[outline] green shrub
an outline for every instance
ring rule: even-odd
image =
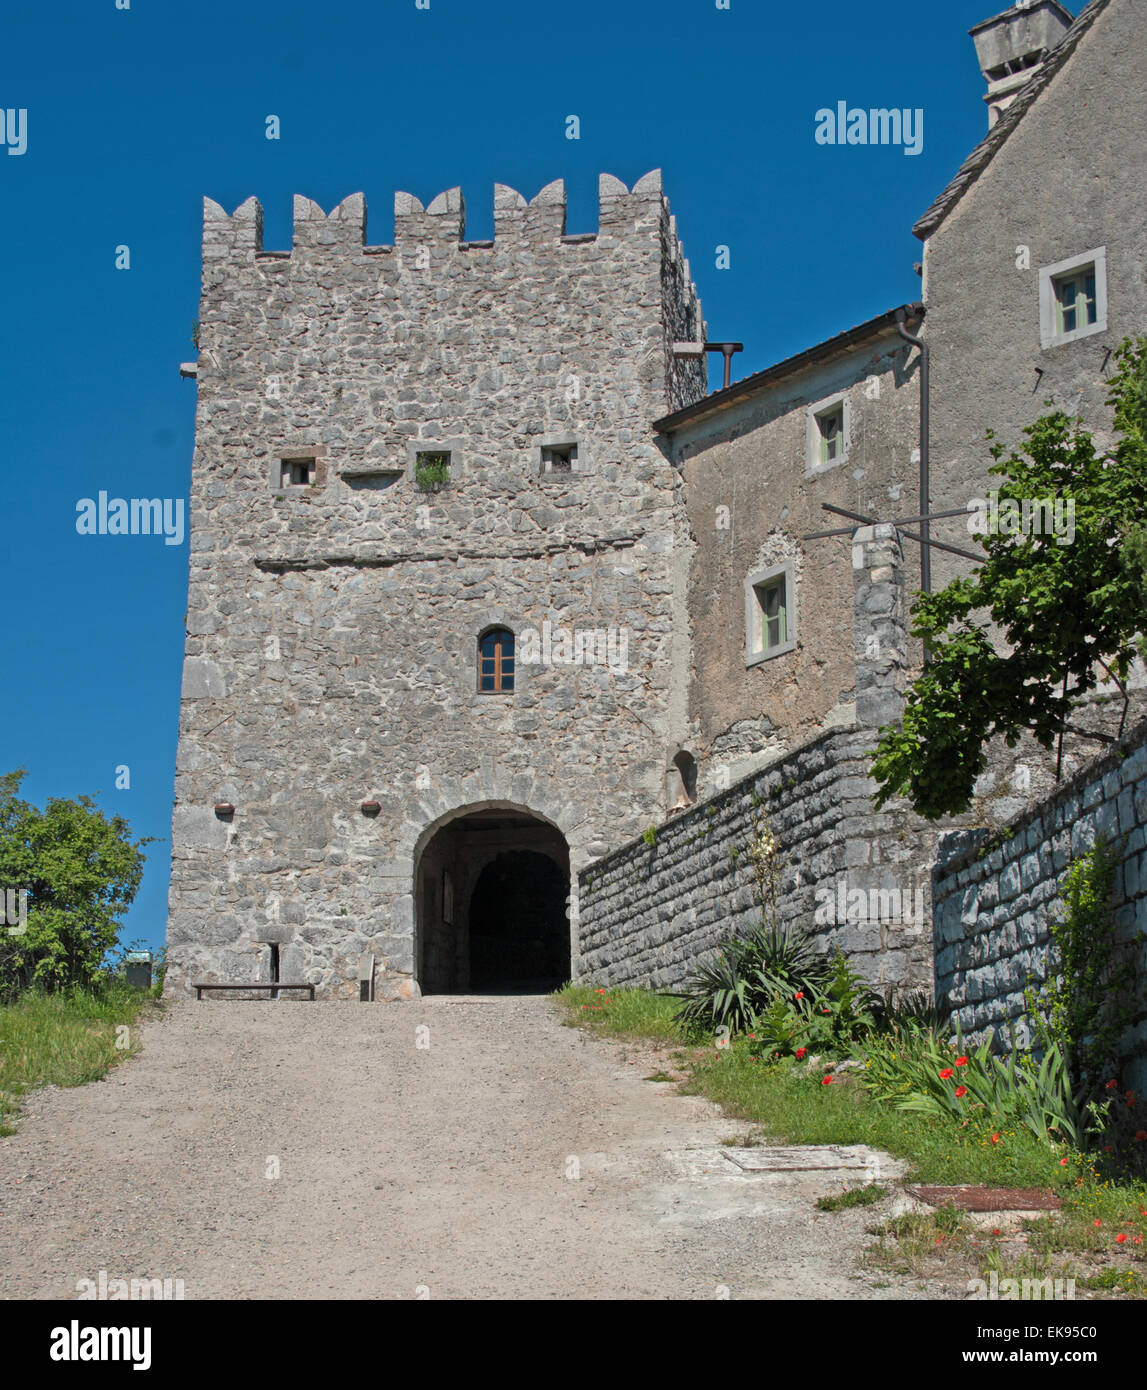
[[[755,1031],[755,1021],[778,1001],[783,1001],[802,991],[810,997],[828,984],[834,972],[834,960],[816,949],[813,938],[801,928],[769,928],[762,923],[743,937],[733,937],[724,944],[715,960],[700,968],[683,989],[669,996],[684,1001],[676,1014],[682,1025],[715,1030],[725,1025],[733,1032]]]
[[[806,983],[805,987],[788,994],[778,993],[754,1021],[753,1030],[763,1042],[762,1059],[808,1052],[846,1055],[865,1041],[876,1027],[879,998],[838,949],[832,956],[827,979],[821,984]]]
[[[12,1000],[31,987],[50,991],[72,987],[88,988],[96,984],[104,957],[115,947],[121,916],[133,901],[143,876],[145,837],[133,842],[129,825],[121,816],[108,816],[87,796],[49,799],[42,811],[18,796],[24,770],[0,776],[0,884],[26,892],[26,923],[22,932],[0,931],[0,1000]]]
[[[1092,850],[1073,861],[1062,881],[1058,913],[1048,914],[1051,945],[1048,979],[1038,991],[1029,989],[1024,996],[1036,1035],[1044,1049],[1056,1048],[1065,1059],[1072,1086],[1098,1101],[1107,1078],[1118,1069],[1120,1039],[1136,1014],[1136,965],[1132,943],[1119,943],[1111,904],[1112,892],[1121,857],[1120,848],[1099,835]]]
[[[444,452],[420,452],[416,455],[415,466],[415,484],[421,491],[435,491],[450,482],[450,473],[449,454]]]

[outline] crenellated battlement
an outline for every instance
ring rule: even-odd
[[[661,172],[654,169],[631,187],[608,173],[599,177],[599,225],[595,232],[566,235],[566,183],[558,178],[529,197],[507,184],[493,185],[494,238],[468,242],[463,189],[447,188],[425,204],[406,190],[395,193],[393,244],[369,246],[366,198],[358,191],[328,211],[307,196],[294,195],[291,249],[265,249],[263,209],[250,197],[230,214],[210,197],[204,200],[202,293],[199,320],[206,362],[234,362],[250,351],[277,383],[278,401],[287,401],[285,382],[313,369],[312,346],[324,340],[330,366],[345,335],[350,352],[387,360],[396,379],[433,361],[434,369],[468,373],[488,384],[503,380],[513,341],[538,333],[546,350],[527,354],[530,370],[551,371],[562,360],[571,383],[561,390],[580,391],[612,346],[665,386],[655,410],[672,409],[705,393],[704,363],[674,357],[673,342],[704,338],[702,310],[662,186]],[[399,418],[412,411],[405,399],[392,407]]]
[[[491,246],[489,242],[466,242],[466,202],[460,186],[442,191],[425,206],[415,195],[400,190],[394,194],[394,242],[392,246],[367,245],[367,209],[364,194],[354,192],[328,213],[311,199],[295,194],[292,251],[380,254],[411,244],[450,245],[466,249]],[[569,244],[588,244],[606,235],[650,234],[663,219],[668,225],[667,246],[673,259],[683,263],[675,226],[662,191],[661,170],[654,170],[640,178],[631,189],[612,174],[599,176],[599,231],[567,238]],[[539,238],[566,239],[566,190],[563,179],[546,184],[531,200],[505,183],[494,185],[495,246],[500,242]],[[230,215],[215,200],[204,198],[204,259],[271,257],[281,259],[289,253],[266,250],[263,245],[263,209],[257,198],[248,198]]]
[[[613,328],[657,305],[670,407],[696,398],[705,390],[704,363],[674,359],[672,342],[705,338],[701,306],[662,184],[660,169],[643,175],[631,188],[610,173],[599,176],[599,224],[596,232],[566,234],[567,191],[562,178],[545,185],[531,199],[506,183],[493,185],[494,239],[466,240],[466,204],[461,187],[445,189],[426,204],[406,190],[394,194],[394,239],[391,245],[368,245],[366,199],[360,191],[349,195],[328,212],[309,197],[294,195],[291,249],[265,249],[263,208],[254,196],[229,213],[213,199],[204,198],[202,329],[205,344],[259,342],[269,323],[278,338],[278,312],[289,301],[292,324],[304,320],[308,301],[316,318],[315,331],[328,332],[331,315],[317,305],[339,295],[339,314],[352,302],[377,325],[393,313],[397,335],[413,331],[404,316],[422,326],[467,309],[458,296],[476,292],[485,296],[486,313],[522,313],[524,306],[545,302],[551,323],[566,323],[567,310],[596,301],[608,304],[605,315]],[[566,329],[587,331],[588,318],[571,311]],[[302,287],[322,286],[318,299],[292,297]],[[586,287],[571,297],[570,272]],[[475,330],[473,321],[466,323],[467,342]],[[279,340],[274,351],[281,357],[285,349]]]

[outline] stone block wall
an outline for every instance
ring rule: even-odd
[[[926,889],[934,837],[895,809],[874,812],[869,798],[875,787],[867,775],[872,732],[858,728],[828,733],[660,827],[652,845],[640,838],[582,871],[579,884],[579,919],[583,973],[606,986],[674,987],[688,979],[725,939],[755,926],[762,918],[750,850],[756,833],[767,826],[777,838],[781,873],[776,918],[778,925],[796,924],[814,930],[826,949],[838,945],[870,980],[884,987],[930,988],[933,955]],[[849,894],[864,893],[865,911],[849,913]],[[872,902],[888,905],[887,914],[867,911]]]
[[[1122,934],[1147,930],[1147,722],[1121,746],[1079,773],[1013,825],[1009,839],[970,831],[951,833],[941,840],[933,883],[936,994],[947,996],[966,1035],[980,1037],[990,1030],[1003,1039],[1025,1013],[1023,994],[1028,982],[1043,980],[1048,965],[1049,921],[1068,864],[1092,848],[1098,833],[1121,843],[1121,864],[1116,876],[1113,907]],[[1126,1054],[1139,1085],[1147,1084],[1147,1020],[1144,1016],[1126,1038]],[[1147,953],[1143,954],[1140,982],[1147,985]]]

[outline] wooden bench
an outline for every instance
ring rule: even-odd
[[[269,990],[277,992],[281,990],[308,990],[310,1001],[314,1001],[315,984],[276,982],[225,983],[210,983],[204,982],[192,984],[197,994],[197,1000],[202,1001],[202,993],[204,989],[221,990]]]

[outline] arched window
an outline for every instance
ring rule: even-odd
[[[480,693],[505,693],[514,691],[514,634],[506,628],[494,628],[484,633],[479,640],[478,679],[478,689]]]
[[[684,810],[695,803],[696,797],[697,769],[695,760],[688,751],[681,750],[674,757],[666,773],[667,808],[671,815]]]
[[[688,751],[682,750],[675,755],[673,762],[679,773],[686,797],[690,803],[696,801],[697,773],[697,767],[695,759]]]

